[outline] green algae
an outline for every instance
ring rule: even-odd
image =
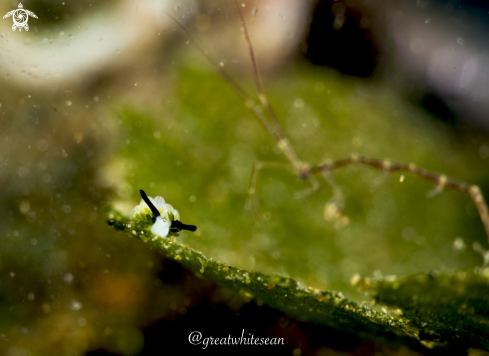
[[[452,191],[428,198],[427,193],[435,187],[418,177],[390,175],[378,185],[381,173],[361,166],[333,173],[345,198],[342,213],[349,217],[349,225],[338,228],[324,219],[323,213],[333,195],[329,188],[319,190],[303,204],[292,198],[295,192],[309,187],[283,171],[265,171],[257,188],[260,210],[269,216],[266,227],[259,226],[245,214],[244,209],[253,163],[260,161],[284,162],[268,136],[235,96],[214,73],[204,72],[190,60],[179,72],[178,84],[160,114],[124,105],[118,108],[122,138],[114,164],[122,166],[119,196],[126,204],[139,198],[137,192],[143,188],[150,195],[161,195],[178,209],[184,222],[199,226],[196,234],[182,234],[176,241],[166,238],[153,240],[150,232],[128,221],[127,215],[112,211],[110,224],[201,275],[229,288],[246,299],[253,299],[300,319],[352,332],[364,338],[388,340],[403,345],[434,347],[486,348],[484,329],[477,329],[478,337],[470,333],[444,332],[452,326],[435,324],[430,318],[412,317],[407,304],[383,302],[375,297],[377,308],[357,303],[366,298],[347,282],[353,274],[372,275],[375,270],[405,275],[447,264],[452,269],[472,267],[481,261],[475,253],[456,254],[451,247],[455,238],[461,236],[485,245],[486,239],[480,221],[468,196]],[[410,162],[484,187],[488,168],[473,151],[457,144],[449,130],[431,121],[420,111],[389,92],[387,88],[370,91],[369,86],[299,64],[295,67],[297,81],[277,81],[270,92],[278,91],[279,96],[269,95],[287,135],[301,157],[311,162],[322,162],[357,154],[392,160]]]
[[[469,252],[455,256],[451,247],[457,236],[486,247],[487,239],[475,206],[468,195],[450,189],[428,199],[427,194],[436,187],[431,183],[406,172],[401,182],[398,174],[387,175],[364,166],[354,166],[331,173],[342,194],[343,202],[332,200],[336,193],[319,177],[320,188],[302,200],[295,199],[296,193],[312,188],[309,182],[300,180],[285,169],[263,169],[255,188],[259,211],[266,220],[263,226],[246,214],[245,207],[253,166],[257,162],[286,163],[271,139],[231,89],[213,71],[201,69],[208,65],[198,57],[183,57],[181,66],[174,68],[175,82],[158,108],[139,108],[133,104],[121,104],[116,107],[120,136],[108,175],[118,178],[115,187],[119,199],[132,208],[140,201],[139,189],[143,189],[151,196],[162,196],[179,211],[183,222],[199,226],[200,236],[182,234],[179,241],[223,261],[234,261],[237,267],[271,274],[278,273],[290,276],[316,288],[341,290],[348,298],[359,301],[363,299],[347,281],[356,273],[366,277],[376,270],[403,276],[443,266],[454,269],[472,267],[479,263],[480,256]],[[387,88],[351,79],[298,62],[289,69],[288,78],[267,78],[267,92],[290,142],[304,161],[316,164],[357,154],[391,161],[414,162],[421,167],[481,186],[486,191],[489,168],[471,145],[461,146],[449,128],[434,122],[419,109],[405,102]],[[328,208],[334,206],[348,224],[328,220]]]
[[[469,270],[459,270],[452,273],[423,273],[400,279],[389,277],[373,279],[357,279],[354,284],[367,290],[375,303],[386,308],[374,308],[354,302],[344,297],[341,292],[325,291],[306,286],[291,278],[243,270],[217,261],[187,246],[180,244],[169,238],[156,238],[147,230],[136,231],[130,221],[117,211],[111,211],[108,223],[116,229],[144,242],[164,255],[192,270],[196,274],[210,279],[234,291],[246,299],[252,299],[282,311],[291,316],[300,320],[313,322],[340,330],[354,333],[363,338],[386,341],[408,346],[420,343],[429,348],[440,347],[472,348],[489,349],[489,268]]]
[[[434,272],[415,274],[398,280],[382,278],[371,281],[367,289],[370,293],[372,298],[379,304],[402,309],[403,316],[418,332],[419,339],[441,344],[445,343],[489,349],[489,268],[477,268],[470,270],[457,270],[450,272]]]
[[[236,268],[207,257],[202,253],[184,245],[180,244],[169,238],[156,238],[147,230],[136,230],[133,224],[119,212],[112,210],[109,214],[112,218],[107,222],[114,228],[142,241],[158,251],[166,257],[178,262],[198,274],[229,288],[246,299],[252,299],[282,311],[295,318],[328,326],[337,329],[354,333],[365,338],[384,340],[401,344],[410,345],[417,342],[415,337],[406,332],[406,322],[402,319],[389,314],[349,300],[340,292],[324,291],[305,286],[294,279],[276,275],[268,275],[258,272],[252,272]]]

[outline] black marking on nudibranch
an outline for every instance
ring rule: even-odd
[[[182,230],[195,231],[196,231],[197,227],[193,225],[191,225],[183,224],[181,221],[175,220],[170,223],[172,224],[171,225],[170,229],[174,232],[178,232]],[[151,210],[153,214],[155,219],[159,216],[161,215],[158,210],[152,203],[144,191],[141,188],[140,193],[140,194],[142,198],[146,203]]]

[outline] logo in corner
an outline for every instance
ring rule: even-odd
[[[18,9],[10,11],[4,16],[3,17],[4,19],[8,17],[12,16],[14,24],[13,23],[12,30],[14,31],[18,28],[20,33],[23,27],[27,32],[29,30],[28,21],[28,19],[29,15],[37,19],[38,17],[33,12],[23,9],[23,5],[19,2]]]

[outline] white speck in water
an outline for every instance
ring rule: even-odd
[[[302,109],[304,106],[304,100],[300,98],[296,98],[298,99],[295,99],[293,104],[295,108],[300,109]]]
[[[70,304],[70,310],[74,311],[78,311],[82,309],[82,303],[79,302],[75,300],[72,300]]]
[[[63,277],[63,281],[68,284],[72,282],[74,279],[74,278],[73,274],[69,273],[66,273]]]
[[[71,106],[72,104],[72,102],[68,100],[66,103],[67,106]]]
[[[465,248],[465,244],[462,238],[461,237],[457,237],[453,243],[453,249],[457,251],[463,250]]]
[[[135,85],[136,86],[139,84],[136,82]]]

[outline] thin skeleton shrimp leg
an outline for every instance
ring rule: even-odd
[[[443,174],[435,173],[419,167],[413,163],[394,163],[388,160],[383,160],[353,155],[352,157],[338,160],[331,163],[317,166],[310,169],[308,173],[312,175],[320,173],[331,172],[337,169],[352,165],[365,165],[388,172],[396,172],[403,171],[412,173],[436,184],[437,190],[441,190],[447,188],[461,191],[467,193],[472,199],[477,208],[487,236],[489,241],[489,214],[488,207],[480,188],[476,185],[471,185],[454,179]]]
[[[351,164],[364,164],[387,172],[400,171],[409,171],[427,180],[435,182],[439,187],[456,189],[468,193],[476,205],[489,241],[489,213],[487,205],[479,187],[449,178],[442,174],[437,174],[417,167],[413,164],[392,164],[387,160],[383,160],[354,156],[329,164],[312,167],[300,160],[294,149],[285,136],[270,103],[265,94],[257,66],[253,48],[241,10],[236,0],[234,1],[241,23],[241,30],[247,44],[257,93],[261,105],[257,105],[253,99],[241,89],[217,63],[211,57],[208,50],[187,31],[178,21],[175,17],[167,13],[184,32],[190,41],[194,43],[199,50],[221,76],[242,99],[247,107],[251,110],[268,133],[275,141],[291,165],[293,170],[302,179],[307,179],[317,174],[331,171]],[[263,108],[269,117],[264,116]]]
[[[235,5],[240,18],[242,31],[249,50],[251,65],[258,97],[260,101],[261,105],[257,104],[227,73],[211,56],[208,49],[196,38],[171,14],[167,12],[167,14],[183,32],[186,37],[191,41],[208,61],[216,71],[242,99],[246,107],[250,109],[268,133],[274,140],[294,169],[296,174],[300,176],[309,170],[309,165],[301,161],[294,149],[287,139],[267,98],[264,92],[255,57],[253,47],[239,6],[235,0]],[[264,113],[263,108],[269,117],[268,119]]]
[[[294,198],[297,200],[301,201],[305,199],[310,195],[315,192],[320,188],[320,184],[318,180],[313,176],[309,176],[311,177],[305,178],[311,183],[311,187],[306,188],[299,190],[294,193]]]
[[[295,170],[295,173],[302,177],[303,171],[307,171],[309,169],[309,165],[301,161],[294,149],[287,139],[272,107],[264,91],[256,60],[252,43],[240,8],[236,0],[234,2],[235,7],[240,19],[241,25],[241,31],[248,48],[251,66],[257,94],[262,106],[268,114],[272,128],[272,131],[268,131],[270,135],[274,138],[278,146]]]
[[[349,159],[337,161],[337,164],[366,164],[384,170],[384,172],[390,172],[398,170],[409,171],[428,180],[434,181],[438,186],[442,188],[446,187],[463,191],[469,194],[477,207],[489,242],[489,213],[487,205],[481,192],[479,187],[448,178],[444,175],[437,174],[417,167],[413,164],[398,164],[391,166],[390,162],[386,160],[371,159],[364,157],[353,157]],[[328,165],[323,166],[323,169],[312,168],[300,160],[285,136],[264,92],[256,62],[253,49],[246,25],[237,1],[235,0],[235,6],[240,17],[241,23],[241,29],[248,46],[252,68],[258,95],[263,107],[266,109],[271,119],[272,124],[280,135],[280,140],[277,142],[282,151],[298,173],[300,177],[304,178],[311,176],[328,169]]]

